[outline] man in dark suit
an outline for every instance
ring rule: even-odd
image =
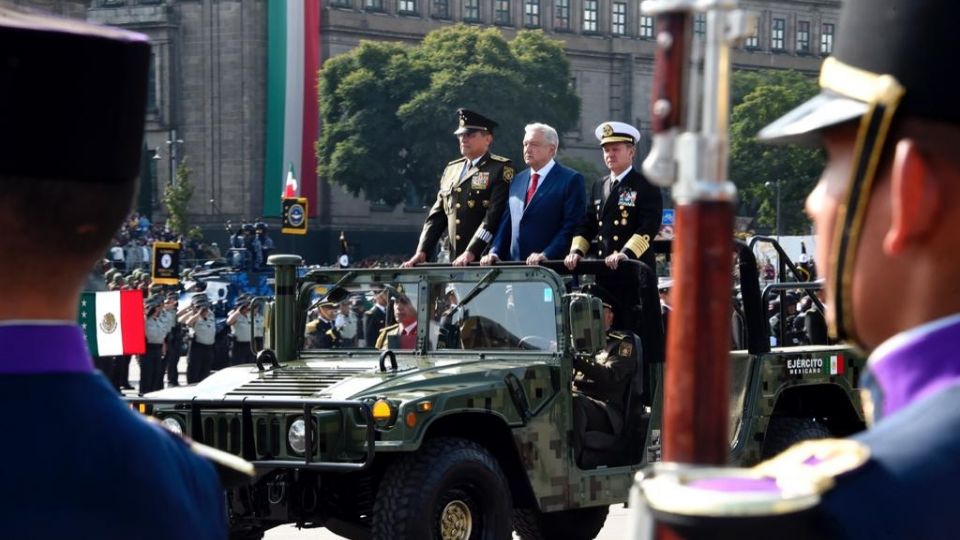
[[[365,340],[365,347],[369,348],[373,348],[381,330],[385,326],[386,318],[386,311],[388,303],[388,294],[384,289],[375,294],[374,299],[374,305],[364,313],[364,328],[363,332]]]
[[[134,412],[93,367],[83,329],[75,323],[88,271],[102,255],[128,213],[138,190],[151,50],[146,36],[119,29],[21,13],[0,5],[0,117],[4,123],[0,135],[0,203],[0,251],[17,255],[0,258],[0,405],[5,411],[27,411],[36,420],[8,426],[0,456],[3,464],[22,463],[26,455],[33,466],[5,466],[1,476],[8,491],[0,510],[4,538],[223,539],[228,535],[225,496],[214,465],[199,455],[187,441]],[[53,157],[47,141],[50,127],[72,143],[60,146]],[[102,314],[103,321],[119,318],[118,305]],[[50,505],[49,492],[54,485],[60,503]]]
[[[655,270],[655,255],[650,247],[661,225],[663,204],[660,190],[648,182],[633,166],[636,144],[639,140],[640,132],[632,126],[621,122],[606,122],[598,126],[595,133],[602,147],[605,162],[611,173],[593,184],[591,197],[583,220],[579,225],[565,261],[566,266],[573,270],[581,258],[586,256],[604,259],[609,267],[615,269],[620,261],[628,259],[638,259]]]
[[[465,109],[458,109],[459,127],[454,133],[458,138],[462,157],[449,162],[443,172],[436,201],[427,216],[415,254],[400,266],[409,267],[426,261],[443,234],[447,232],[446,247],[455,265],[460,266],[478,260],[487,249],[499,223],[507,196],[508,186],[514,177],[514,169],[509,159],[489,152],[493,139],[493,131],[497,123],[475,112]]]
[[[560,140],[555,129],[545,124],[536,123],[526,126],[523,143],[524,161],[529,167],[518,174],[510,189],[508,203],[489,254],[480,261],[484,264],[493,264],[500,260],[524,261],[528,264],[537,264],[545,260],[559,258],[565,253],[575,229],[582,219],[584,210],[585,188],[584,178],[580,173],[563,166],[554,160]]]

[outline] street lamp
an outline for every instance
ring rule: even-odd
[[[176,179],[175,174],[177,166],[177,153],[178,147],[185,141],[177,138],[176,129],[170,129],[170,138],[165,142],[168,146],[169,168],[169,174],[168,183],[173,184]]]
[[[777,241],[779,244],[781,233],[781,181],[779,178],[775,181],[776,193],[776,212],[775,216],[776,222],[775,226],[776,228],[776,235]],[[774,182],[769,181],[765,183],[765,187],[770,188],[774,186]]]

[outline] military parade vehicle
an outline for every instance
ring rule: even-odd
[[[257,352],[257,363],[223,369],[195,386],[168,388],[131,401],[170,429],[253,462],[258,475],[246,485],[227,492],[233,538],[260,538],[266,529],[290,522],[302,527],[324,527],[349,538],[509,538],[512,529],[522,538],[594,538],[605,522],[609,504],[625,503],[636,472],[658,457],[662,390],[664,343],[655,271],[631,260],[612,272],[599,261],[582,261],[574,273],[556,261],[537,266],[502,264],[493,267],[424,265],[408,269],[317,269],[298,276],[299,256],[273,255],[268,262],[276,270],[276,297],[264,300],[268,320],[264,349]],[[735,258],[745,321],[745,347],[730,354],[730,463],[752,463],[799,438],[846,434],[864,427],[854,383],[863,363],[840,346],[771,348],[754,256],[748,246],[738,245]],[[619,330],[637,334],[638,368],[625,393],[624,427],[618,436],[574,430],[572,386],[575,358],[602,356],[605,347],[602,300],[591,292],[604,288],[615,292]],[[402,350],[399,335],[385,336],[384,348],[312,348],[307,331],[315,305],[384,293],[391,297],[387,325],[396,299],[407,298],[416,311],[415,346]]]

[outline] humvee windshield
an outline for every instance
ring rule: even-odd
[[[462,281],[432,284],[430,290],[429,344],[431,349],[476,349],[557,351],[557,337],[556,298],[550,285],[544,282],[492,283],[462,305],[459,301],[472,290],[476,283]]]

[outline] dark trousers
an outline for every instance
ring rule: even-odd
[[[169,386],[179,386],[179,381],[178,364],[180,359],[181,339],[179,335],[172,338],[167,341],[167,351],[165,357],[165,367]]]
[[[131,358],[130,354],[125,356],[114,356],[113,374],[112,379],[115,387],[119,390],[126,388],[130,388],[129,377],[129,366]]]
[[[230,366],[235,365],[253,363],[254,361],[254,357],[251,348],[250,342],[233,341]]]
[[[190,345],[190,349],[188,355],[187,378],[188,384],[198,383],[209,376],[212,363],[214,350],[212,345],[205,345],[193,340]]]
[[[138,357],[140,368],[140,379],[139,390],[140,394],[144,394],[162,389],[162,377],[163,373],[162,368],[162,344],[154,344],[148,343],[146,347],[146,353]]]

